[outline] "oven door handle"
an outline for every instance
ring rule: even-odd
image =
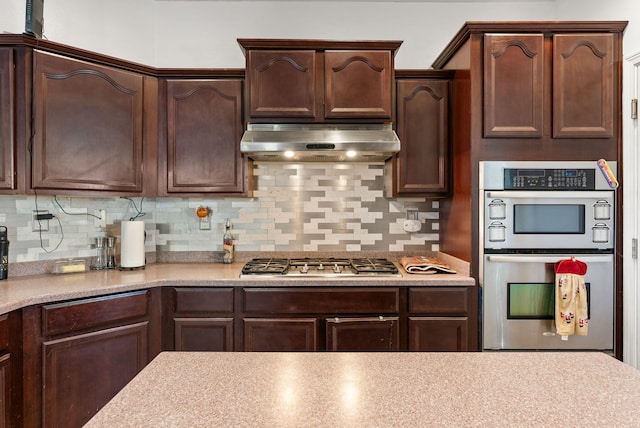
[[[579,256],[571,255],[543,255],[545,256],[535,255],[530,256],[526,255],[491,255],[487,256],[487,261],[492,262],[515,263],[554,263],[561,260],[572,257],[575,257],[586,263],[609,263],[613,261],[613,255],[592,255],[580,254]]]
[[[491,198],[505,198],[520,199],[541,198],[580,199],[601,199],[613,192],[603,191],[578,191],[574,192],[560,191],[486,191],[486,197]]]

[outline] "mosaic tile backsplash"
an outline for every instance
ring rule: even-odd
[[[0,196],[0,225],[7,226],[10,243],[9,262],[28,262],[75,257],[91,257],[95,255],[94,238],[108,234],[119,236],[119,223],[138,215],[144,221],[147,235],[146,253],[161,252],[221,251],[225,218],[231,219],[237,251],[439,251],[438,201],[417,198],[405,199],[388,199],[383,196],[384,163],[343,163],[335,164],[313,163],[290,164],[286,163],[255,163],[253,172],[256,189],[252,198],[213,197],[209,198],[123,198],[48,196]],[[406,233],[402,226],[409,208],[417,208],[422,225],[420,233]],[[34,231],[33,210],[46,210],[56,216],[48,222],[48,231]],[[210,230],[201,230],[195,211],[201,205],[208,207],[211,213]],[[91,215],[100,214],[100,210],[106,211],[106,226],[102,227],[99,220]]]

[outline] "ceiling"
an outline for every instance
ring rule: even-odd
[[[395,3],[415,2],[416,3],[445,3],[449,2],[486,3],[502,2],[517,3],[519,2],[524,3],[537,3],[544,2],[553,3],[558,0],[315,0],[321,2],[372,2]],[[216,2],[265,2],[263,1],[272,2],[294,2],[309,1],[307,0],[152,0],[156,1],[191,2],[197,1]]]

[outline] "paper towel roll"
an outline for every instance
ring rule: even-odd
[[[121,226],[121,249],[120,264],[122,268],[128,269],[145,267],[145,250],[144,246],[145,242],[145,226],[143,221],[122,221]]]

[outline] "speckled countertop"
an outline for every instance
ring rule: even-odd
[[[57,275],[49,274],[15,277],[0,281],[0,314],[31,305],[136,290],[145,288],[167,286],[258,286],[262,287],[289,286],[430,286],[436,285],[451,286],[475,286],[475,279],[461,274],[446,274],[426,275],[408,274],[402,270],[402,277],[396,278],[381,277],[316,278],[263,278],[253,279],[239,278],[244,261],[231,264],[209,263],[172,263],[150,264],[141,270],[129,271],[109,270]]]
[[[602,353],[541,353],[499,352],[469,353],[198,353],[166,352],[160,354],[89,422],[85,427],[192,427],[196,426],[237,427],[468,427],[552,427],[636,427],[640,426],[640,371]]]

